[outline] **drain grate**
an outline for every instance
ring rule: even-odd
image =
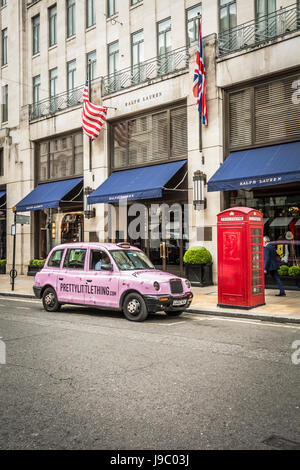
[[[284,450],[300,450],[300,443],[286,439],[280,436],[273,435],[263,441],[262,442],[267,445],[273,447],[278,448]]]

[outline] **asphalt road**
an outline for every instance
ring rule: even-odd
[[[152,315],[145,323],[132,323],[123,318],[121,314],[67,306],[59,313],[46,313],[38,301],[10,299],[2,297],[0,301],[0,335],[6,346],[6,365],[0,365],[0,449],[192,449],[279,449],[300,448],[300,366],[292,363],[292,343],[300,338],[300,326],[190,315],[173,319],[163,315]]]

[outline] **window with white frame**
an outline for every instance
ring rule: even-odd
[[[186,24],[187,31],[187,35],[188,45],[192,43],[193,42],[198,40],[199,32],[199,20],[198,16],[202,14],[202,5],[201,3],[199,4],[194,6],[186,10],[186,18],[187,26]]]
[[[7,122],[8,120],[8,85],[4,85],[2,88],[2,123]]]
[[[68,38],[76,34],[76,0],[67,0],[67,36]]]
[[[67,87],[68,91],[72,91],[75,87],[76,79],[76,59],[73,60],[68,62],[67,65]]]
[[[96,4],[95,0],[86,0],[86,26],[87,28],[92,26],[96,24]]]
[[[49,21],[49,47],[53,46],[53,45],[57,44],[57,8],[56,4],[54,5],[48,9]]]
[[[40,86],[41,82],[40,75],[36,75],[38,76],[33,77],[33,104],[37,104],[40,100]]]
[[[96,50],[94,51],[92,51],[87,54],[87,64],[89,68],[89,76],[90,80],[94,80],[96,77]]]
[[[7,51],[8,37],[7,28],[6,28],[2,30],[2,36],[1,40],[2,44],[2,66],[7,64],[8,58],[8,49]]]
[[[108,0],[108,15],[109,17],[117,13],[118,11],[118,0]]]
[[[36,15],[36,16],[32,18],[32,51],[33,55],[34,55],[40,52],[40,15]]]

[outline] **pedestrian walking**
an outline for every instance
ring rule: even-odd
[[[269,273],[275,281],[279,289],[279,294],[276,294],[276,296],[286,296],[285,290],[283,286],[277,271],[279,267],[279,264],[277,260],[277,255],[275,246],[270,243],[270,239],[268,236],[264,236],[263,240],[264,244],[264,272],[265,274]]]

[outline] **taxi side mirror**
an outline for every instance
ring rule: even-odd
[[[101,266],[101,270],[109,271],[113,271],[113,266],[110,262],[109,264],[105,264]]]

